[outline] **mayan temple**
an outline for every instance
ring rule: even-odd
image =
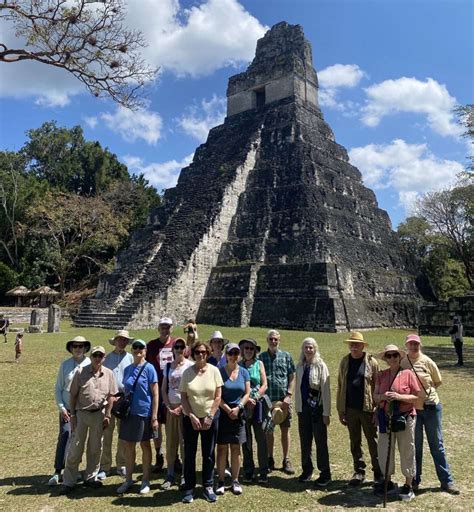
[[[149,223],[133,234],[128,248],[119,254],[115,271],[101,279],[95,297],[84,301],[75,320],[77,326],[127,327],[132,328],[156,326],[158,318],[166,313],[180,323],[193,316],[200,323],[234,326],[271,326],[333,332],[348,329],[414,325],[421,298],[415,284],[414,276],[408,270],[387,213],[378,207],[374,193],[363,185],[360,172],[348,162],[347,150],[337,143],[318,106],[318,78],[312,62],[312,51],[301,27],[282,22],[274,26],[257,44],[256,55],[246,72],[231,77],[227,88],[227,116],[224,123],[210,131],[206,143],[197,148],[192,164],[182,170],[176,187],[165,192],[163,205],[151,212]]]

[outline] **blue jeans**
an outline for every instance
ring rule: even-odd
[[[71,434],[71,423],[69,422],[66,423],[63,419],[61,413],[59,415],[59,432],[56,449],[55,462],[55,472],[59,474],[61,473],[65,466],[66,450],[68,446],[68,441]]]
[[[439,480],[442,485],[453,483],[453,479],[447,459],[443,442],[441,420],[442,422],[442,407],[440,403],[435,406],[429,406],[423,410],[417,410],[417,417],[415,431],[416,470],[416,476],[413,482],[419,484],[421,480],[422,468],[423,444],[423,428],[424,428],[433,460],[435,465],[435,469]]]

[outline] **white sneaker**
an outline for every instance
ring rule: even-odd
[[[232,486],[231,489],[233,494],[238,495],[242,494],[242,488],[240,484],[240,483],[236,480],[232,482]]]
[[[142,481],[141,488],[140,486],[139,494],[143,494],[141,495],[148,494],[150,491],[150,483],[147,481]]]
[[[405,502],[409,502],[415,498],[415,496],[414,492],[412,488],[405,484],[402,488],[399,495],[400,499]]]
[[[119,494],[123,494],[129,490],[129,489],[133,484],[134,483],[133,480],[127,480],[121,484],[117,489],[116,492]]]
[[[215,494],[219,496],[220,496],[224,495],[225,491],[225,486],[223,481],[219,481],[216,487]]]
[[[126,476],[126,467],[124,466],[120,466],[122,467],[117,467],[117,474],[122,477],[125,478]]]
[[[60,475],[58,474],[54,474],[48,481],[47,485],[50,486],[55,486],[59,485],[59,479]]]
[[[101,470],[97,473],[96,477],[98,480],[103,481],[108,477],[107,472],[103,470]]]

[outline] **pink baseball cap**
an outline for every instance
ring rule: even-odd
[[[422,345],[422,343],[420,337],[416,334],[410,334],[406,337],[405,342],[405,344],[407,344],[411,342],[414,342],[419,344]]]

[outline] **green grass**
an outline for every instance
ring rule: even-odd
[[[186,507],[180,503],[181,494],[176,490],[164,492],[158,489],[162,476],[152,481],[152,493],[145,497],[133,494],[121,498],[116,496],[115,489],[120,483],[119,477],[110,477],[100,491],[78,489],[71,498],[56,496],[45,484],[53,468],[58,419],[54,399],[53,387],[60,362],[69,355],[65,352],[65,342],[78,334],[84,335],[95,344],[102,344],[109,349],[108,340],[113,332],[103,329],[76,329],[63,322],[61,333],[49,334],[25,335],[24,349],[20,364],[14,364],[14,333],[10,333],[8,345],[0,341],[0,381],[2,386],[0,396],[0,510],[16,511],[111,510],[129,507],[174,507],[178,510],[208,510],[212,507],[201,499]],[[333,406],[332,421],[329,432],[330,456],[334,484],[326,492],[313,490],[312,485],[303,485],[279,471],[272,473],[267,487],[244,486],[244,493],[240,498],[228,493],[211,509],[220,510],[316,510],[331,510],[343,506],[358,509],[380,507],[380,500],[373,496],[369,485],[356,490],[346,489],[345,482],[352,473],[352,468],[347,431],[339,424],[334,406],[338,363],[348,348],[343,342],[345,334],[310,333],[299,331],[282,331],[282,348],[290,351],[297,360],[301,342],[306,335],[313,335],[318,341],[322,355],[329,367],[332,379]],[[465,340],[467,366],[461,369],[453,367],[455,360],[454,351],[448,338],[424,337],[425,352],[437,361],[442,371],[444,383],[439,392],[444,406],[444,436],[449,462],[463,495],[456,497],[440,492],[431,457],[426,449],[423,479],[423,492],[407,506],[395,501],[389,503],[389,509],[458,510],[474,510],[474,497],[472,488],[474,451],[472,443],[472,434],[474,430],[472,397],[474,393],[474,372],[472,338]],[[406,331],[389,329],[364,332],[372,353],[377,352],[390,342],[402,346]],[[258,328],[243,329],[218,327],[233,342],[247,336],[255,337],[264,347],[266,330]],[[292,427],[291,458],[299,474],[301,467],[296,420]],[[156,330],[133,331],[135,336],[148,340],[156,336]],[[217,326],[199,326],[200,339],[206,339]],[[281,453],[277,442],[278,450],[276,454],[277,466],[281,461]],[[402,482],[398,465],[395,481]],[[177,327],[174,334],[182,334]]]

